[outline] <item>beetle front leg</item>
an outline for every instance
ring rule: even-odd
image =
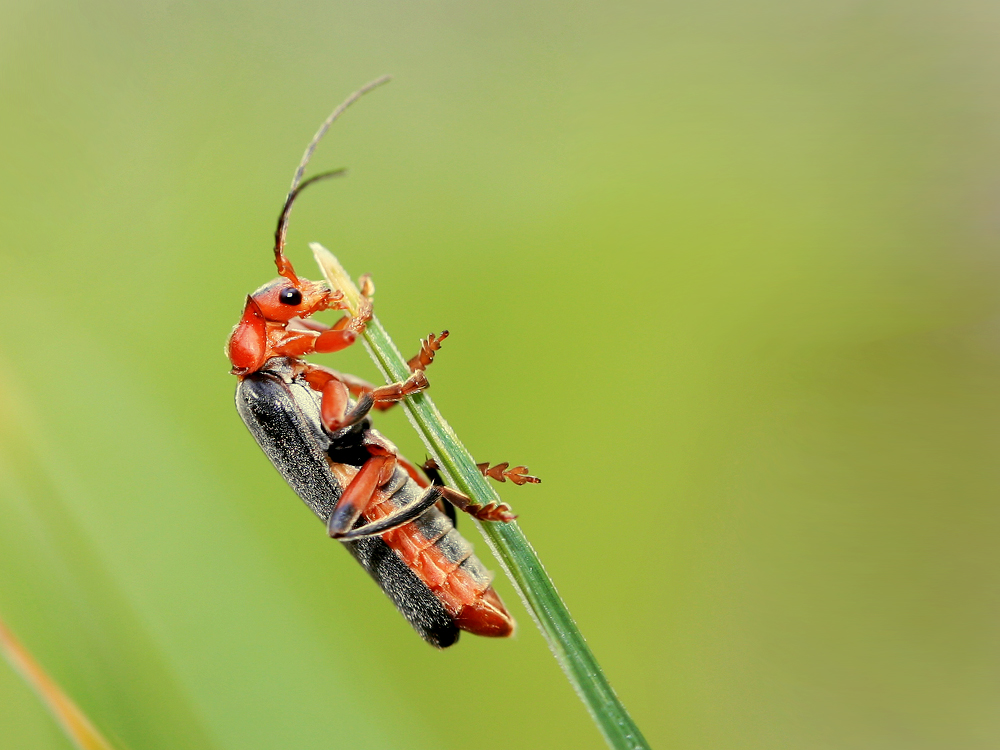
[[[353,344],[364,331],[367,323],[372,317],[372,306],[370,300],[362,298],[357,316],[346,316],[340,320],[332,327],[320,332],[315,341],[314,351],[318,353],[330,353],[339,351]],[[312,330],[317,330],[314,325]]]

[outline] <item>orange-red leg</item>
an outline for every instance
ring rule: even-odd
[[[321,418],[324,425],[329,431],[333,432],[358,423],[366,416],[373,406],[373,400],[370,394],[366,394],[361,397],[351,406],[347,387],[340,380],[330,380],[322,390],[321,405]]]
[[[340,538],[354,526],[370,502],[377,489],[391,479],[395,466],[395,457],[391,455],[384,455],[371,457],[361,468],[345,489],[340,498],[328,517],[327,526],[328,533],[331,537]]]
[[[433,361],[436,353],[441,348],[441,342],[450,335],[448,331],[443,331],[440,335],[430,334],[427,339],[422,339],[420,352],[408,361],[408,365],[413,377],[419,378],[418,373],[422,373]],[[375,386],[355,376],[343,376],[343,380],[348,386],[352,394],[356,397],[368,390],[375,391],[380,390]],[[401,399],[376,398],[374,408],[378,411],[385,411],[396,405]]]
[[[491,467],[489,462],[477,463],[477,468],[484,477],[491,478],[503,484],[508,479],[518,486],[528,483],[540,483],[542,479],[528,474],[526,466],[518,466],[508,470],[509,462],[504,462]],[[433,479],[441,476],[438,472],[439,468],[434,459],[429,459],[422,467],[425,473]]]
[[[321,331],[315,340],[314,351],[321,353],[327,353],[339,351],[354,343],[358,337],[364,332],[366,324],[372,318],[372,307],[369,299],[363,298],[357,316],[345,316],[332,327]],[[319,330],[314,323],[310,328],[314,331]]]
[[[424,370],[433,362],[436,352],[441,348],[441,344],[449,335],[449,331],[445,330],[440,334],[436,335],[432,333],[425,339],[421,339],[421,347],[419,353],[408,360],[408,365],[411,372],[419,370]]]
[[[376,402],[374,406],[377,410],[383,411],[395,405],[399,399],[389,401],[384,397],[388,394],[398,393],[401,388],[411,392],[416,392],[430,386],[426,381],[426,376],[415,373],[406,381],[386,386],[377,386],[363,379],[353,375],[323,368],[329,375],[341,381],[348,389],[351,395],[356,398],[360,397],[367,393],[374,393],[380,390],[380,396],[375,398]]]
[[[319,334],[314,343],[314,351],[318,353],[330,353],[340,351],[351,345],[357,340],[359,333],[349,328],[341,329],[331,328]]]
[[[491,478],[498,482],[503,483],[508,479],[515,484],[519,486],[528,483],[541,483],[540,478],[527,474],[528,468],[522,465],[509,469],[509,462],[503,462],[490,468],[490,462],[477,463],[477,467],[484,477]]]
[[[481,520],[507,522],[514,520],[517,516],[506,503],[491,503],[484,505],[475,502],[469,497],[460,491],[443,485],[443,480],[439,472],[439,467],[434,459],[429,459],[423,466],[424,471],[448,502],[460,510]]]
[[[325,383],[327,378],[334,378],[340,381],[347,387],[350,394],[356,399],[366,393],[372,393],[379,387],[369,382],[350,373],[345,373],[317,365],[311,365],[315,370],[322,371],[322,375],[317,374],[313,376],[313,380]],[[376,408],[383,410],[393,406],[395,402],[377,405]]]
[[[400,401],[407,396],[423,391],[430,386],[425,374],[422,370],[415,371],[404,381],[381,386],[371,392],[375,407],[384,409]]]
[[[402,506],[386,516],[376,521],[370,522],[335,537],[344,541],[380,535],[398,528],[415,520],[431,507],[440,501],[441,496],[440,487],[430,487],[419,498],[408,505]]]
[[[480,520],[502,522],[510,522],[518,517],[506,503],[499,503],[491,502],[485,505],[477,503],[463,493],[450,487],[436,485],[435,487],[446,500],[460,510]]]
[[[394,403],[430,386],[422,370],[414,373],[405,381],[391,384],[360,393],[353,407],[350,404],[350,391],[349,384],[344,382],[345,378],[341,373],[316,365],[307,365],[303,372],[305,379],[312,388],[322,393],[321,408],[321,416],[324,426],[331,431],[342,429],[358,422],[365,417],[371,409],[385,403]]]
[[[353,528],[378,490],[392,481],[396,466],[396,456],[390,455],[374,455],[362,467],[344,491],[328,519],[328,533],[333,539],[348,540],[380,535],[413,521],[441,498],[440,487],[430,487],[415,501],[397,509],[385,517]]]

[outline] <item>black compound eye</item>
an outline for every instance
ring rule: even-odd
[[[293,287],[289,287],[280,291],[279,296],[279,301],[284,304],[294,306],[301,304],[302,296],[300,291]]]

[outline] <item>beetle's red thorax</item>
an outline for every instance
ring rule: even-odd
[[[225,351],[233,366],[232,373],[243,376],[259,370],[267,360],[276,355],[300,356],[311,353],[315,334],[288,331],[287,326],[294,318],[306,318],[322,310],[342,308],[343,295],[339,292],[331,292],[325,284],[298,278],[298,284],[292,284],[287,278],[280,277],[265,285],[248,297],[241,319],[232,332]]]
[[[226,346],[226,353],[233,366],[233,373],[243,375],[257,371],[267,359],[267,322],[253,297],[248,296],[243,313],[239,322],[235,327]]]

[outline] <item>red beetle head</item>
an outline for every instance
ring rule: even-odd
[[[270,322],[287,322],[296,317],[305,318],[323,310],[339,307],[337,303],[344,297],[340,291],[332,292],[325,282],[319,283],[296,277],[294,282],[283,276],[269,282],[254,292],[251,296],[265,319]]]

